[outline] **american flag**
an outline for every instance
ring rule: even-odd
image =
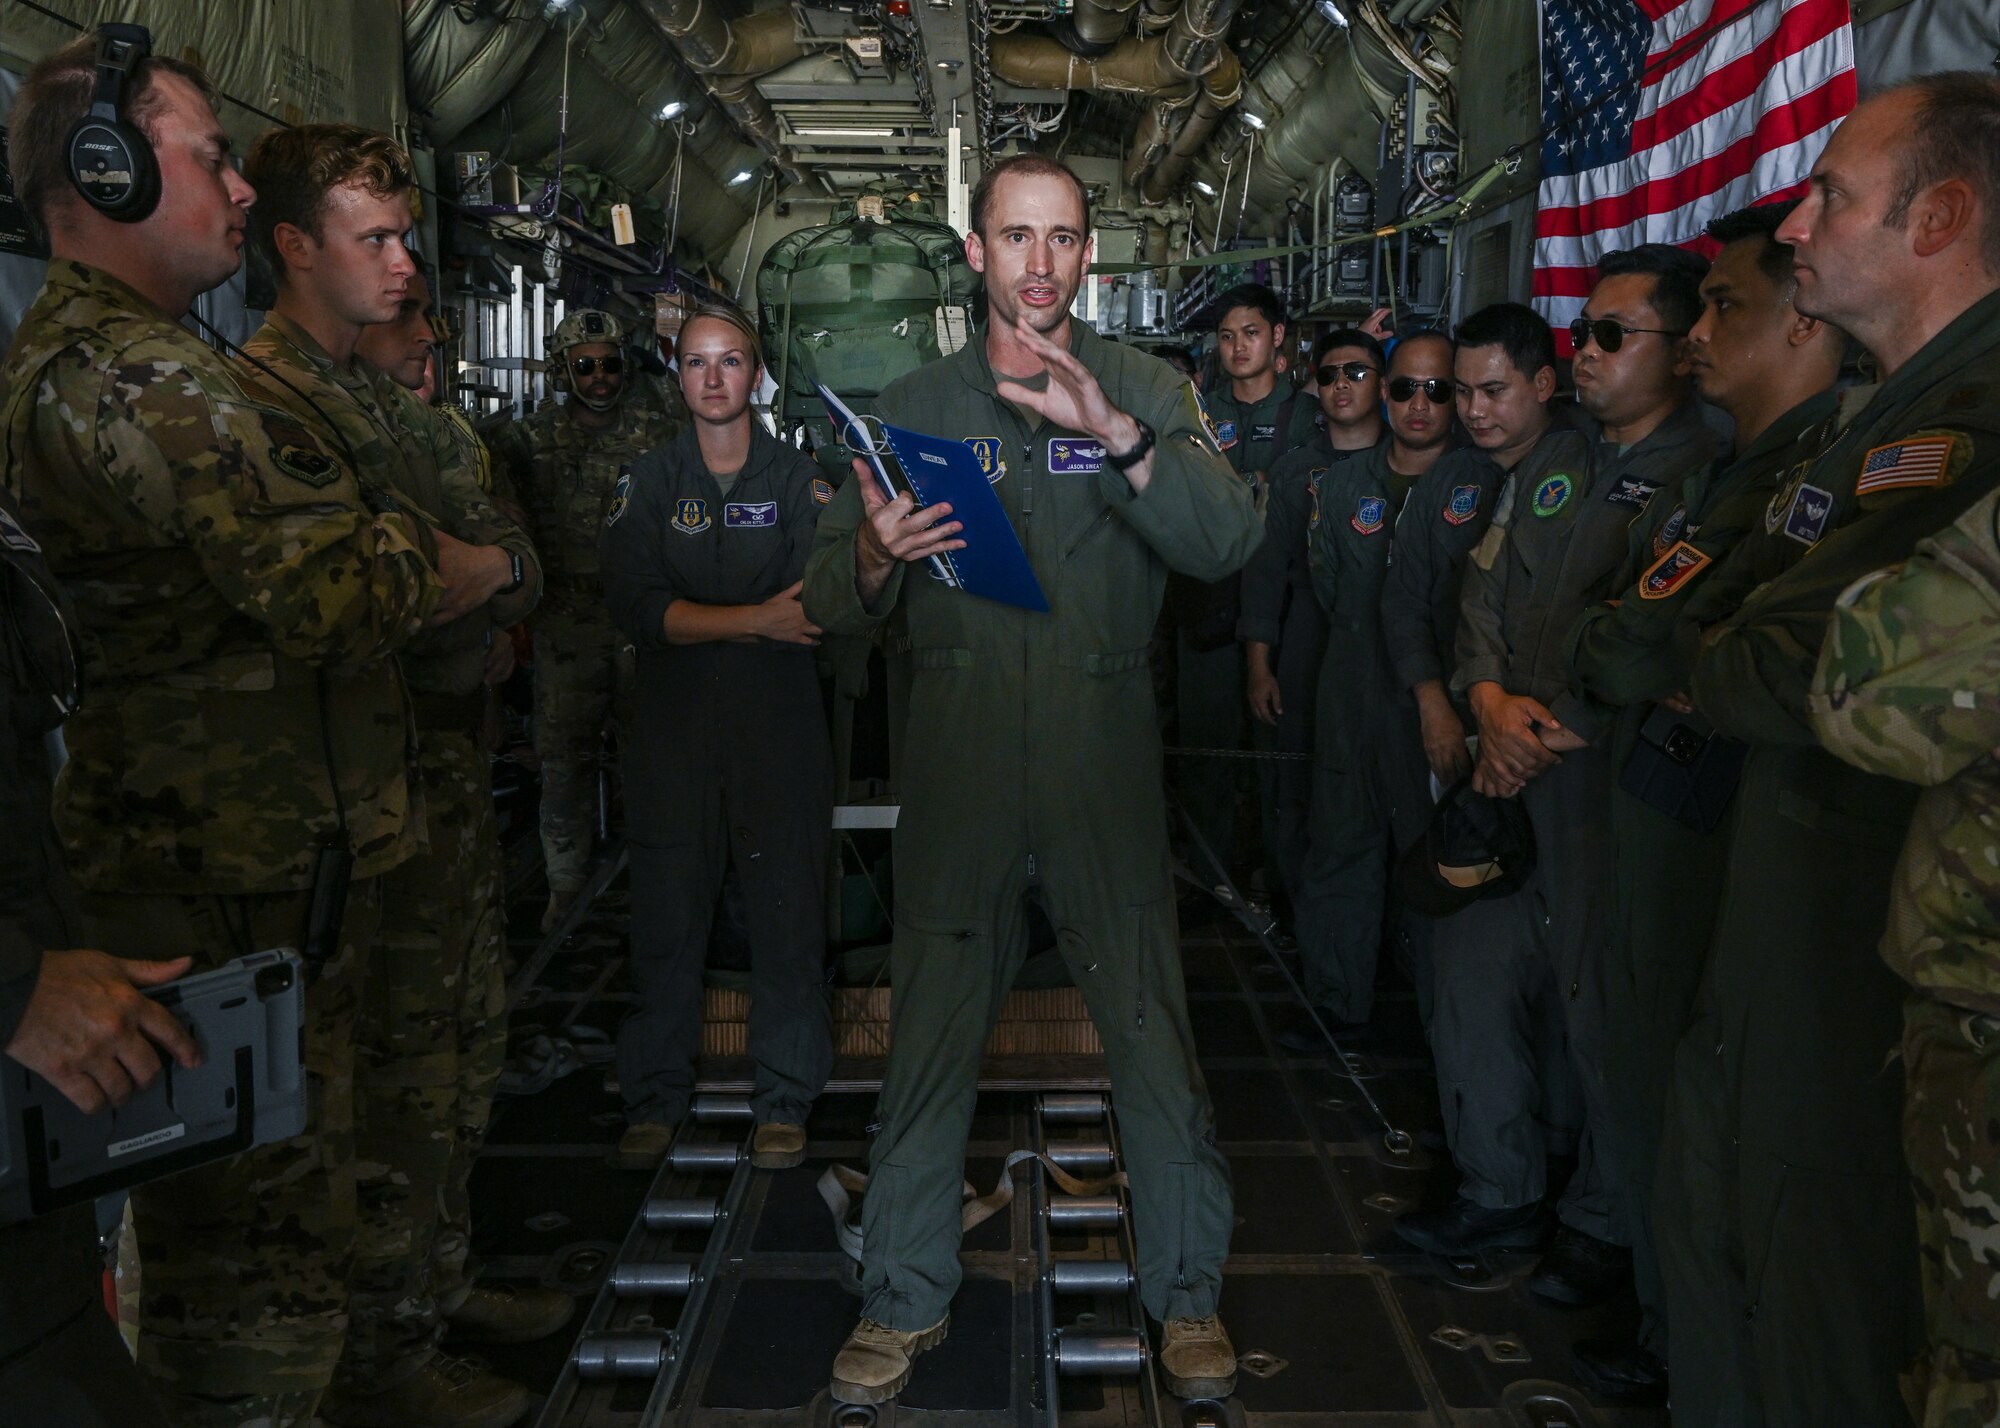
[[[1803,193],[1805,177],[1836,124],[1857,102],[1848,0],[1542,0],[1543,144],[1533,291],[1535,305],[1551,322],[1564,355],[1569,353],[1567,325],[1580,311],[1595,280],[1595,264],[1605,252],[1648,242],[1696,244],[1708,220],[1748,204]]]
[[[1957,437],[1951,434],[1931,437],[1915,438],[1875,448],[1867,453],[1857,483],[1857,495],[1866,495],[1883,490],[1940,484]]]

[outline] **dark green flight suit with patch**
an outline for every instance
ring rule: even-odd
[[[1635,1281],[1641,1306],[1640,1343],[1663,1360],[1668,1357],[1666,1302],[1650,1223],[1653,1171],[1674,1050],[1690,1022],[1730,849],[1726,826],[1706,835],[1621,788],[1611,793],[1610,820],[1615,862],[1611,940],[1605,979],[1606,1023],[1605,1075],[1615,1158],[1632,1234]],[[1661,495],[1632,526],[1627,585],[1618,602],[1589,608],[1569,633],[1572,689],[1613,721],[1608,741],[1613,768],[1623,770],[1657,701],[1685,692],[1688,677],[1672,641],[1697,575],[1757,527],[1802,435],[1831,416],[1836,400],[1830,391],[1801,404],[1777,419],[1748,449],[1695,472],[1673,493]]]
[[[1318,675],[1309,847],[1303,888],[1298,896],[1298,935],[1308,998],[1337,1021],[1364,1022],[1370,1015],[1385,912],[1394,808],[1407,803],[1422,754],[1410,698],[1397,695],[1395,673],[1382,646],[1381,597],[1397,523],[1416,481],[1391,470],[1389,438],[1325,473],[1309,523],[1308,545],[1314,593],[1328,620],[1329,637]]]
[[[1185,747],[1235,750],[1250,747],[1244,652],[1237,629],[1241,606],[1239,578],[1235,572],[1220,580],[1200,581],[1178,574],[1170,576],[1165,601],[1166,626],[1174,638],[1179,744]],[[1203,398],[1223,456],[1254,492],[1254,473],[1270,474],[1287,449],[1288,406],[1298,405],[1292,386],[1281,376],[1263,400],[1249,404],[1237,402],[1225,381]],[[1177,759],[1173,772],[1185,809],[1212,851],[1232,870],[1249,854],[1237,836],[1239,809],[1252,782],[1241,760],[1200,756]],[[1194,857],[1195,874],[1207,882],[1213,872]]]
[[[1168,568],[1211,582],[1242,568],[1262,535],[1250,492],[1208,442],[1191,387],[1166,364],[1070,323],[1072,351],[1099,379],[1109,400],[1156,430],[1151,482],[1137,496],[1093,441],[1044,422],[1035,426],[997,397],[982,340],[892,383],[877,405],[884,420],[969,441],[999,436],[1009,470],[993,487],[1022,541],[1052,609],[1046,615],[979,599],[899,565],[874,610],[863,608],[856,587],[855,533],[863,508],[854,482],[841,489],[820,520],[802,597],[810,618],[831,632],[867,633],[899,606],[907,618],[914,668],[895,867],[898,906],[892,965],[892,1051],[881,1097],[864,1213],[864,1314],[897,1330],[925,1329],[942,1318],[956,1288],[963,1157],[983,1045],[1028,946],[1028,899],[1040,902],[1103,1041],[1131,1180],[1143,1303],[1159,1319],[1213,1313],[1232,1224],[1232,1198],[1187,1015],[1169,872],[1160,747],[1147,657]]]
[[[1264,763],[1259,768],[1265,853],[1286,896],[1295,900],[1304,875],[1312,778],[1308,756],[1313,747],[1314,703],[1327,632],[1325,615],[1313,593],[1305,541],[1319,481],[1328,469],[1360,453],[1335,451],[1321,434],[1304,447],[1287,452],[1268,475],[1264,539],[1241,575],[1241,612],[1237,628],[1238,640],[1270,645],[1272,669],[1281,691],[1281,712],[1276,728],[1257,722],[1257,747],[1302,756],[1298,760]]]
[[[1464,1178],[1462,1194],[1486,1208],[1515,1208],[1544,1197],[1547,1137],[1538,1122],[1549,1094],[1538,1068],[1537,1008],[1552,986],[1567,1035],[1567,1062],[1581,1096],[1583,1123],[1577,1166],[1558,1208],[1564,1224],[1604,1241],[1628,1243],[1613,1182],[1603,1075],[1603,981],[1609,932],[1609,841],[1606,826],[1613,776],[1608,752],[1585,747],[1530,781],[1522,794],[1538,842],[1536,870],[1516,894],[1475,903],[1438,923],[1433,969],[1436,1009],[1432,1035],[1448,1137]],[[1708,461],[1715,443],[1690,402],[1669,416],[1647,437],[1622,451],[1572,430],[1551,434],[1515,470],[1497,502],[1492,525],[1467,564],[1454,688],[1492,680],[1511,694],[1533,696],[1585,739],[1598,733],[1592,711],[1570,693],[1565,637],[1581,610],[1613,592],[1625,563],[1628,529],[1660,488]]]
[[[619,1031],[618,1072],[629,1121],[674,1124],[688,1109],[701,1030],[701,983],[714,907],[728,871],[742,886],[752,960],[749,1051],[755,1067],[751,1104],[757,1121],[803,1125],[832,1065],[831,1022],[824,986],[826,939],[824,884],[831,841],[833,782],[830,744],[812,647],[764,640],[673,645],[664,632],[664,613],[678,599],[719,606],[762,603],[801,579],[827,486],[811,457],[772,438],[753,420],[750,453],[726,491],[705,464],[694,428],[637,460],[615,485],[599,546],[607,610],[638,651],[634,734],[627,757],[626,824],[632,875],[632,974],[638,999]]]
[[[1806,704],[1830,613],[1840,592],[1861,576],[1899,561],[2000,483],[2000,293],[1974,303],[1871,395],[1810,464],[1795,465],[1754,533],[1717,570],[1697,575],[1689,619],[1701,623],[1740,598],[1742,606],[1702,639],[1689,688],[1699,711],[1719,729],[1752,745],[1735,805],[1730,864],[1696,1022],[1678,1048],[1660,1159],[1655,1219],[1675,1341],[1674,1408],[1694,1423],[1869,1423],[1906,1421],[1897,1377],[1923,1345],[1912,1197],[1900,1139],[1903,984],[1878,958],[1895,860],[1909,826],[1917,788],[1854,768],[1819,747]]]

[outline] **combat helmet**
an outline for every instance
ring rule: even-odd
[[[566,314],[549,339],[548,352],[552,382],[557,388],[593,410],[606,411],[616,405],[623,392],[604,400],[593,400],[579,391],[572,380],[568,353],[570,348],[581,345],[607,343],[621,348],[625,329],[615,316],[599,309],[577,309]]]

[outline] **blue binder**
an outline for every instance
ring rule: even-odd
[[[940,581],[977,596],[1037,612],[1048,612],[1049,606],[1016,532],[973,451],[965,444],[876,422],[886,441],[886,453],[863,419],[855,415],[836,395],[822,385],[817,390],[849,448],[868,459],[880,487],[891,501],[902,493],[884,462],[884,455],[893,456],[919,508],[945,502],[952,506],[950,519],[960,522],[964,548],[930,558],[934,574]]]

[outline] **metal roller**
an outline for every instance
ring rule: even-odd
[[[1046,1123],[1082,1123],[1103,1121],[1105,1114],[1105,1099],[1100,1093],[1051,1093],[1042,1095],[1040,1102],[1040,1118]]]
[[[579,1377],[588,1380],[657,1377],[671,1357],[671,1338],[666,1333],[655,1331],[589,1332],[581,1336],[573,1351],[572,1359]]]
[[[1049,1227],[1052,1231],[1113,1230],[1119,1226],[1123,1208],[1115,1195],[1096,1196],[1052,1196],[1048,1202],[1047,1213]]]
[[[1140,1334],[1125,1332],[1082,1332],[1072,1329],[1062,1329],[1055,1336],[1055,1353],[1059,1375],[1067,1377],[1090,1376],[1115,1377],[1132,1377],[1142,1372],[1146,1359],[1146,1345]]]
[[[692,1099],[691,1115],[697,1123],[708,1125],[754,1121],[754,1115],[749,1100],[744,1097],[701,1092]]]
[[[674,1170],[686,1172],[716,1172],[733,1170],[739,1161],[741,1146],[728,1142],[676,1143],[669,1152],[668,1163]]]
[[[1065,1170],[1074,1173],[1109,1173],[1115,1165],[1113,1149],[1108,1142],[1094,1141],[1058,1141],[1047,1144],[1045,1152],[1050,1160]]]
[[[711,1228],[716,1221],[719,1213],[717,1201],[713,1199],[683,1199],[661,1198],[647,1202],[642,1212],[646,1228],[657,1231],[690,1228]]]
[[[1127,1293],[1135,1281],[1129,1265],[1119,1261],[1056,1260],[1050,1266],[1050,1285],[1053,1292],[1060,1294],[1091,1295],[1117,1295]]]
[[[615,1266],[610,1277],[612,1292],[620,1298],[661,1297],[682,1297],[690,1293],[694,1284],[694,1266],[689,1263],[642,1262]]]

